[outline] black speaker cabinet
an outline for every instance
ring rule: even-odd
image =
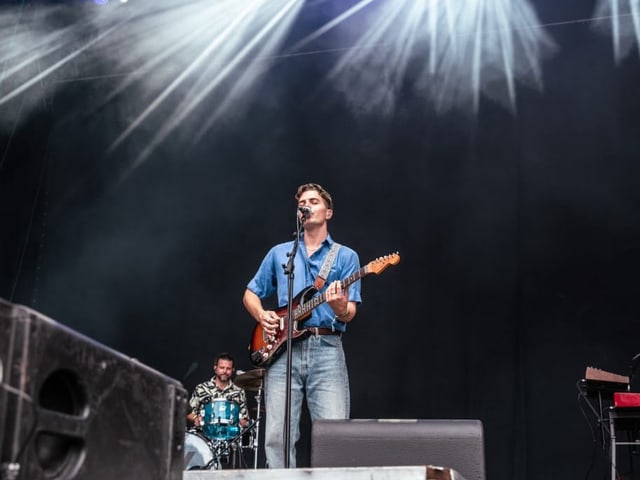
[[[0,479],[39,480],[117,480],[177,480],[182,478],[184,437],[187,394],[181,384],[138,362],[85,337],[28,308],[0,300]]]
[[[381,466],[434,465],[454,469],[466,480],[485,480],[485,472],[483,426],[479,420],[398,420],[355,419],[357,420],[318,420],[313,422],[311,437],[311,466],[315,468],[324,467],[358,467]]]

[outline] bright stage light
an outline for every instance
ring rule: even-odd
[[[613,42],[614,55],[616,62],[620,62],[624,58],[630,54],[634,46],[637,48],[640,46],[640,0],[598,0],[594,14],[595,19],[594,26],[598,32],[611,35]]]
[[[535,12],[527,0],[403,0],[374,2],[363,0],[300,43],[299,48],[332,28],[338,35],[344,32],[352,36],[365,31],[346,52],[329,75],[328,80],[348,98],[358,111],[393,112],[401,89],[411,88],[431,101],[440,112],[453,108],[472,108],[477,113],[481,94],[511,109],[515,109],[518,83],[537,88],[542,88],[541,60],[555,48],[551,38],[540,26]],[[361,17],[350,25],[349,19],[360,10],[366,14],[367,27],[363,27]]]
[[[120,1],[98,6],[93,3],[45,5],[30,9],[27,15],[21,15],[22,10],[0,9],[0,107],[18,97],[27,104],[33,97],[32,105],[20,104],[17,109],[24,116],[29,107],[36,108],[61,85],[87,80],[112,79],[111,86],[100,100],[105,104],[117,97],[128,99],[129,125],[113,140],[111,152],[117,148],[135,132],[145,126],[145,138],[152,138],[133,164],[138,166],[159,143],[197,111],[198,125],[189,140],[196,141],[224,112],[237,111],[278,50],[305,0],[137,0],[122,8]],[[0,113],[0,125],[7,122],[6,110]],[[37,95],[25,95],[37,87]]]
[[[344,52],[326,78],[360,111],[393,112],[403,90],[411,89],[442,112],[457,107],[477,112],[482,95],[515,110],[518,84],[542,88],[541,61],[554,47],[527,0],[361,0],[344,9],[339,1],[334,3],[337,13],[325,24],[282,54],[283,43],[306,0],[137,0],[125,6],[113,1],[100,7],[85,1],[70,14],[61,4],[24,10],[29,14],[0,9],[0,122],[4,121],[1,107],[24,94],[17,109],[23,116],[30,106],[38,107],[60,85],[99,78],[109,78],[111,88],[98,100],[105,104],[115,98],[125,99],[127,122],[111,144],[112,153],[139,131],[146,144],[132,164],[132,169],[141,164],[167,136],[190,121],[190,141],[197,142],[221,116],[236,111],[252,97],[250,92],[274,59],[309,51],[311,43],[330,33],[343,40],[337,49]],[[39,95],[25,95],[36,87]]]
[[[265,59],[272,57],[279,47],[303,4],[304,0],[228,0],[214,4],[208,10],[187,18],[198,25],[182,26],[179,37],[159,48],[155,39],[150,39],[150,49],[143,47],[145,62],[142,66],[142,71],[156,72],[159,66],[168,58],[174,59],[183,52],[186,57],[183,67],[166,78],[155,96],[114,142],[112,148],[116,147],[128,137],[173,94],[179,91],[182,98],[172,109],[146,146],[127,170],[126,175],[142,164],[165,138],[183,124],[193,112],[200,109],[199,118],[203,119],[198,129],[194,131],[191,140],[195,142],[203,135],[219,117],[231,109],[238,109],[243,103],[243,98],[270,65]],[[165,20],[175,26],[175,16],[167,16]],[[213,105],[202,112],[207,101]],[[156,49],[156,55],[150,55]]]

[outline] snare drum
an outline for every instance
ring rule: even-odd
[[[185,433],[184,452],[184,470],[196,470],[219,469],[218,461],[214,461],[214,453],[210,441],[196,430],[190,430]]]
[[[203,419],[201,428],[205,435],[212,440],[231,440],[235,438],[240,434],[239,419],[239,404],[229,401],[223,398],[217,398],[204,406],[203,411],[201,415]]]

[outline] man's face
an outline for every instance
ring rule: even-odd
[[[321,224],[332,217],[332,209],[327,208],[324,201],[317,190],[307,190],[301,194],[298,200],[298,207],[308,207],[311,209],[311,213],[307,219],[307,223],[312,222],[310,223]]]
[[[217,377],[223,382],[227,382],[230,378],[233,373],[233,362],[229,360],[220,359],[214,367],[214,372]]]

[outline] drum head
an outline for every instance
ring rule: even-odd
[[[239,419],[239,406],[237,403],[221,398],[216,398],[210,403],[206,405],[204,410],[205,412],[204,417],[205,423],[232,425],[237,424]]]

